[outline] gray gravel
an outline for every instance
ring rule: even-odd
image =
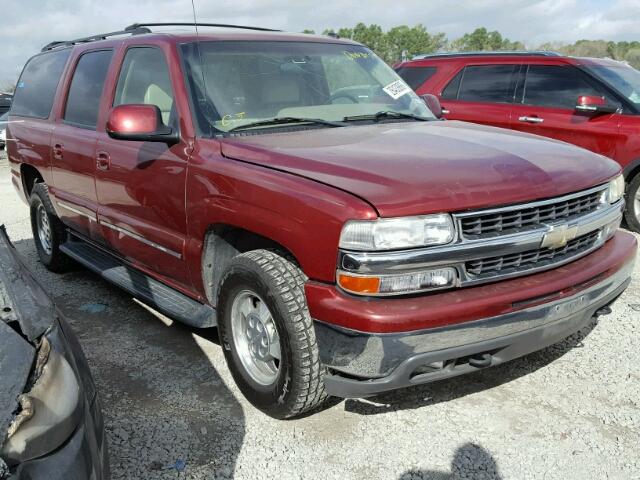
[[[48,273],[38,262],[31,236],[27,207],[20,202],[11,185],[6,157],[0,157],[0,222],[5,223],[15,245],[66,314],[71,318],[94,373],[102,399],[114,479],[210,479],[219,478],[256,479],[319,478],[323,479],[533,479],[640,479],[640,371],[640,273],[637,266],[633,283],[614,307],[614,312],[588,330],[540,352],[496,368],[426,386],[412,388],[364,401],[345,400],[305,419],[284,422],[272,420],[251,407],[234,385],[213,331],[199,332],[160,318],[122,292],[82,269],[61,276]],[[179,460],[186,461],[186,468],[178,472]]]

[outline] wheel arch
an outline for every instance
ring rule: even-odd
[[[217,304],[220,284],[225,270],[233,258],[238,255],[252,250],[263,249],[274,250],[288,257],[299,266],[300,264],[292,251],[277,241],[241,227],[228,224],[214,224],[207,229],[203,244],[202,263],[201,268],[202,280],[208,300],[213,307]]]
[[[34,185],[39,182],[44,182],[44,178],[37,168],[31,165],[24,163],[20,165],[20,172],[23,186],[23,190],[26,198],[29,198],[33,190]]]
[[[630,183],[636,175],[640,174],[640,158],[637,158],[626,165],[623,169],[623,173],[626,183]]]

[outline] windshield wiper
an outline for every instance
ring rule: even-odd
[[[346,125],[342,122],[325,120],[314,118],[290,117],[276,117],[276,118],[254,122],[237,126],[230,129],[226,132],[230,132],[264,126],[274,126],[293,123],[306,123],[336,127],[343,127]]]
[[[351,121],[370,120],[377,122],[385,118],[398,119],[404,118],[417,120],[420,121],[429,121],[433,119],[426,117],[424,117],[412,114],[393,111],[381,111],[374,114],[361,115],[355,116],[348,116],[343,118],[343,121],[347,122]]]

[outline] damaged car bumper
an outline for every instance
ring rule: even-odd
[[[0,386],[2,409],[0,420],[0,479],[109,479],[109,471],[103,421],[100,404],[89,368],[77,338],[61,314],[18,257],[6,234],[4,227],[0,227],[0,296],[2,316],[0,327],[3,331],[0,355]]]

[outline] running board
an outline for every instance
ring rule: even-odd
[[[61,245],[60,249],[67,255],[82,265],[96,273],[106,280],[123,289],[146,304],[173,319],[197,328],[204,328],[216,326],[216,310],[210,306],[201,303],[156,280],[131,266],[127,265],[123,261],[99,248],[79,239],[74,238]]]

